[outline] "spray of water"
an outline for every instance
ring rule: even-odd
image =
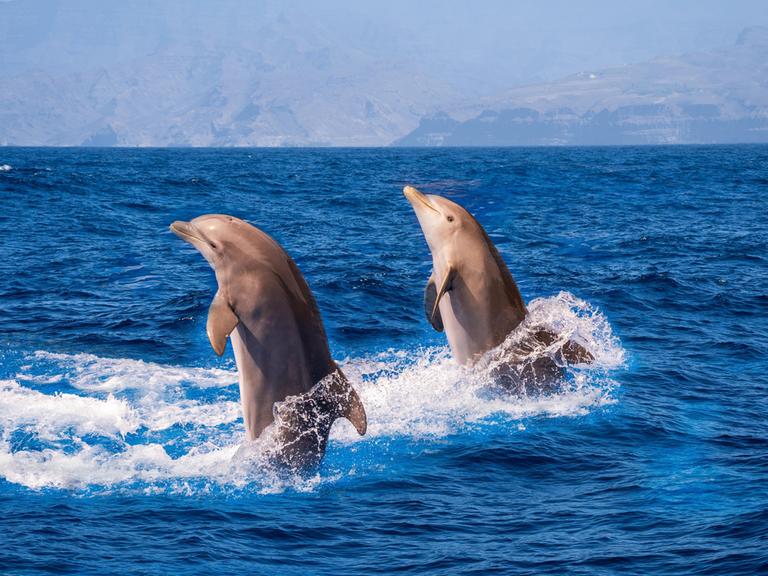
[[[14,379],[0,382],[0,478],[33,489],[168,491],[186,493],[233,489],[275,493],[286,489],[313,490],[320,484],[336,481],[342,473],[317,471],[307,474],[285,472],[270,465],[269,454],[274,448],[270,431],[254,443],[244,444],[235,371],[161,365],[134,360],[102,358],[87,354],[68,355],[39,352],[32,354]],[[404,438],[419,441],[439,440],[490,421],[506,425],[531,417],[566,417],[580,415],[616,401],[611,373],[624,364],[624,352],[604,316],[595,308],[565,292],[529,303],[530,317],[495,353],[472,369],[456,365],[445,347],[398,350],[342,361],[342,367],[364,403],[369,423],[367,436],[360,437],[349,422],[337,420],[329,440],[342,451],[352,451],[358,443]],[[492,390],[490,375],[505,352],[533,326],[544,326],[558,335],[557,343],[575,338],[596,358],[589,366],[568,367],[558,388],[543,394],[508,394]],[[551,355],[552,346],[534,352]]]

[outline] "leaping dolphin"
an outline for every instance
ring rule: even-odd
[[[437,332],[445,331],[453,356],[461,365],[473,364],[488,351],[500,345],[506,338],[526,317],[527,309],[521,293],[501,256],[483,228],[469,212],[457,203],[437,195],[425,195],[412,186],[406,186],[403,191],[414,210],[432,255],[433,271],[425,287],[424,304],[426,317]],[[562,348],[562,357],[567,363],[589,362],[593,359],[590,353],[577,343],[569,341]],[[531,335],[542,345],[547,346],[555,340],[555,336],[544,329]],[[539,377],[550,367],[534,366],[535,377]],[[521,347],[528,350],[535,345],[526,341]]]
[[[321,317],[313,295],[297,266],[280,245],[264,232],[240,219],[226,215],[212,214],[200,216],[189,222],[175,221],[170,227],[171,231],[194,246],[207,260],[215,272],[219,288],[209,308],[206,331],[216,355],[224,354],[227,336],[231,340],[237,367],[244,422],[248,439],[256,440],[278,415],[276,438],[285,448],[284,459],[291,465],[318,462],[324,453],[331,426],[339,416],[348,419],[362,436],[367,430],[366,412],[357,394],[331,356]]]

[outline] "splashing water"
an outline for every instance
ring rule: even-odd
[[[338,470],[309,476],[276,471],[265,456],[272,447],[269,432],[251,446],[241,447],[244,435],[239,405],[236,373],[230,370],[174,367],[134,360],[101,358],[86,354],[71,355],[36,352],[14,380],[0,382],[0,470],[6,480],[32,488],[129,488],[142,490],[205,491],[213,486],[274,492],[289,486],[302,491],[338,477]],[[498,417],[509,423],[536,416],[552,417],[578,415],[614,401],[611,394],[615,386],[607,373],[623,364],[623,351],[603,315],[568,293],[531,302],[531,318],[569,337],[577,335],[596,359],[594,365],[573,371],[573,378],[558,394],[529,397],[487,394],[484,372],[458,366],[444,347],[381,353],[374,356],[344,360],[341,365],[362,399],[368,414],[368,434],[361,438],[348,422],[340,419],[332,430],[331,441],[343,446],[399,437],[418,440],[441,439]],[[72,392],[51,390],[64,385]]]

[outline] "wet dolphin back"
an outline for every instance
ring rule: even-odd
[[[258,236],[254,240],[257,245],[256,250],[266,252],[266,258],[259,258],[263,265],[268,266],[282,287],[288,301],[296,325],[311,383],[312,386],[337,368],[331,357],[326,334],[317,303],[303,275],[291,257],[276,240],[260,229],[252,227]]]
[[[336,365],[331,357],[326,334],[317,303],[306,281],[292,258],[286,254],[286,259],[294,281],[304,302],[297,302],[292,298],[292,305],[299,330],[312,382],[316,383],[336,369]]]
[[[508,299],[510,304],[515,310],[519,318],[515,326],[510,327],[509,331],[515,328],[527,313],[527,309],[520,291],[507,266],[497,249],[484,228],[470,212],[466,211],[467,215],[472,219],[479,229],[490,253],[495,261],[502,279],[505,293]]]

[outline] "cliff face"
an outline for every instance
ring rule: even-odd
[[[529,108],[503,109],[499,111],[485,111],[475,118],[462,122],[452,120],[444,114],[422,119],[418,128],[394,143],[400,146],[528,146],[551,145],[624,145],[698,143],[755,143],[768,142],[768,115],[764,107],[745,108],[742,113],[730,117],[717,105],[682,104],[674,106],[649,104],[622,106],[612,110],[606,109],[579,114],[568,108],[542,112]]]
[[[458,121],[443,113],[422,118],[418,128],[395,143],[406,146],[456,146],[648,144],[768,142],[768,28],[752,28],[744,31],[734,46],[724,50],[659,59],[641,64],[594,72],[586,72],[555,82],[514,89],[496,101],[487,102],[483,111],[464,121]]]

